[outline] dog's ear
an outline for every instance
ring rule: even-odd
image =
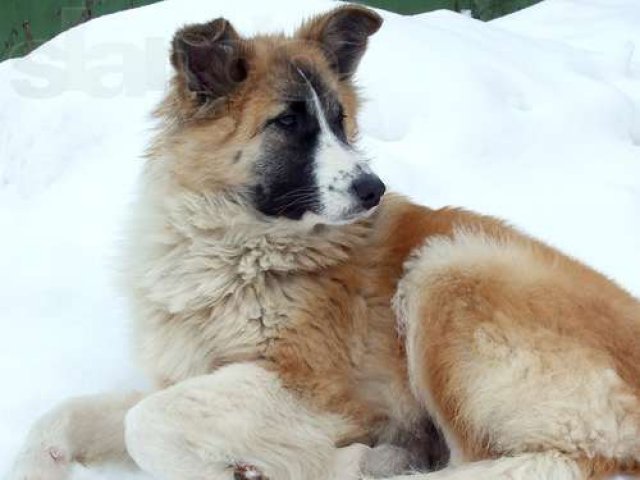
[[[229,21],[223,18],[219,18],[207,23],[189,25],[179,30],[173,38],[172,47],[171,62],[180,75],[184,76],[185,84],[189,90],[205,98],[216,99],[229,95],[247,76],[247,67],[246,60],[242,54],[242,40]]]
[[[319,43],[325,51],[332,67],[342,80],[351,77],[355,71],[367,47],[368,37],[378,31],[383,21],[382,17],[372,10],[367,8],[355,5],[347,5],[335,9],[327,13],[311,19],[302,25],[295,35],[299,38]]]

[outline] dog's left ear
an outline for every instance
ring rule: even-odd
[[[335,9],[327,13],[311,19],[302,25],[296,34],[297,38],[319,43],[325,51],[332,67],[342,80],[350,78],[355,72],[362,56],[367,48],[368,37],[378,31],[383,21],[382,17],[372,10],[367,8],[355,5],[347,5]]]
[[[241,38],[229,21],[223,18],[218,18],[207,23],[188,25],[177,31],[172,42],[171,62],[178,73],[184,78],[187,89],[194,93],[214,100],[222,98],[233,92],[247,78],[247,68],[246,61],[243,55],[243,43]]]

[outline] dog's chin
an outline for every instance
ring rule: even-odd
[[[336,226],[350,225],[360,220],[368,218],[374,214],[378,207],[377,206],[367,210],[360,208],[349,208],[345,209],[341,212],[335,214],[327,213],[318,213],[308,212],[302,217],[301,221],[311,226],[319,225]]]

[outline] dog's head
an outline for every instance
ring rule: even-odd
[[[176,71],[171,92],[158,111],[169,127],[160,146],[171,159],[171,173],[180,184],[194,191],[232,193],[253,207],[258,217],[282,217],[293,220],[311,217],[322,223],[344,223],[362,217],[375,208],[384,192],[384,184],[369,168],[366,161],[355,146],[357,99],[351,79],[367,46],[368,37],[380,28],[382,20],[375,12],[359,6],[343,6],[305,22],[293,36],[271,35],[242,38],[227,20],[220,18],[204,24],[190,25],[178,31],[173,39],[172,64]]]

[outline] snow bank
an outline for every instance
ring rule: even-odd
[[[358,77],[368,101],[362,113],[362,141],[382,176],[395,189],[432,206],[455,204],[498,215],[597,267],[635,293],[640,295],[640,4],[637,0],[548,0],[529,9],[487,24],[446,11],[408,17],[385,14],[386,25],[374,38]],[[129,359],[125,309],[112,280],[123,218],[127,211],[151,126],[147,113],[159,99],[169,72],[166,47],[177,25],[225,15],[244,33],[294,28],[303,16],[335,5],[327,0],[220,1],[204,0],[169,0],[147,7],[99,18],[56,37],[26,58],[0,63],[0,306],[0,376],[4,383],[0,400],[0,472],[4,472],[31,422],[52,404],[68,396],[145,385]],[[81,478],[120,478],[124,476],[78,470]]]

